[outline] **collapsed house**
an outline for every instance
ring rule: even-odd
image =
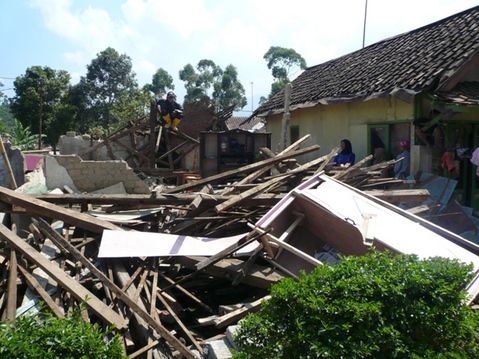
[[[263,301],[268,300],[269,288],[284,277],[296,277],[301,270],[308,271],[318,265],[330,265],[339,259],[338,254],[359,255],[366,253],[369,248],[388,249],[396,253],[416,253],[422,257],[438,255],[473,263],[475,272],[479,269],[478,246],[455,232],[471,231],[470,226],[454,228],[455,233],[419,216],[441,214],[439,207],[449,207],[444,195],[435,197],[418,182],[381,177],[381,173],[395,164],[394,160],[370,166],[371,155],[350,167],[334,168],[329,164],[338,151],[336,147],[328,154],[301,165],[294,160],[305,154],[318,152],[320,145],[305,146],[311,136],[305,136],[277,154],[266,148],[259,148],[263,158],[206,176],[179,176],[170,168],[159,170],[175,178],[174,185],[151,176],[158,168],[150,167],[150,176],[145,176],[146,157],[140,166],[133,168],[114,151],[120,138],[118,133],[103,141],[78,150],[89,156],[101,147],[115,158],[90,160],[76,155],[42,155],[27,175],[27,182],[14,190],[0,186],[0,203],[5,216],[0,229],[1,245],[0,256],[1,262],[0,311],[3,319],[11,319],[37,311],[40,300],[59,318],[88,297],[83,318],[92,323],[114,326],[121,335],[125,353],[132,358],[203,357],[209,349],[211,357],[227,357],[235,325],[248,313],[259,310]],[[408,242],[391,234],[388,225],[398,223],[410,234]],[[472,305],[479,289],[475,279],[468,288]],[[160,132],[138,121],[140,135]],[[142,161],[130,145],[141,140],[127,144],[137,161]],[[152,143],[146,135],[143,143]]]

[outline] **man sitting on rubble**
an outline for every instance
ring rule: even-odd
[[[163,126],[166,128],[172,127],[171,128],[176,131],[178,125],[183,117],[183,109],[181,105],[176,102],[176,95],[171,91],[167,93],[166,99],[157,99],[158,109],[160,113],[162,118],[166,124]]]

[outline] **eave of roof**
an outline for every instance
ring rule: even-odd
[[[373,44],[365,48],[319,65],[308,68],[294,80],[289,111],[301,108],[313,107],[319,104],[325,105],[348,102],[365,101],[376,98],[387,98],[394,96],[403,101],[410,103],[417,93],[426,92],[432,95],[466,68],[470,59],[477,55],[479,48],[479,6],[470,9],[415,30]],[[261,117],[284,112],[284,89],[258,108],[252,115]]]

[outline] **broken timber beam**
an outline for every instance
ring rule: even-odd
[[[107,221],[98,219],[90,215],[55,205],[15,191],[8,189],[4,187],[0,187],[0,200],[11,205],[21,207],[30,213],[34,213],[40,216],[43,216],[62,221],[71,225],[74,225],[95,233],[102,233],[104,229],[121,230],[121,228]]]
[[[15,234],[2,224],[0,224],[0,236],[13,247],[20,252],[32,262],[40,267],[53,278],[61,286],[75,297],[78,301],[83,302],[97,315],[110,325],[114,325],[120,330],[125,330],[128,326],[127,322],[120,316],[94,295],[80,284],[73,278],[69,276],[60,268],[43,256],[35,249]]]
[[[202,194],[199,192],[172,194],[156,193],[143,195],[139,194],[116,195],[100,194],[54,194],[32,195],[27,198],[34,198],[49,203],[66,205],[67,204],[120,205],[131,206],[132,208],[151,207],[157,207],[163,205],[190,205],[199,196],[201,196],[201,205],[211,207],[217,204],[225,201],[232,197],[228,195],[212,194]],[[281,200],[285,194],[271,193],[266,194],[259,194],[246,201],[247,205],[264,206],[272,206]],[[12,211],[7,208],[1,208],[7,212]],[[16,201],[9,200],[8,203]]]
[[[309,162],[288,172],[282,173],[267,181],[241,193],[216,206],[215,205],[215,210],[218,214],[227,209],[237,204],[247,198],[269,189],[278,182],[282,180],[286,177],[299,173],[304,171],[310,167],[322,162],[328,156],[324,156]]]
[[[62,237],[55,231],[44,221],[39,220],[44,223],[43,228],[49,231],[51,238],[58,246],[63,247],[78,261],[80,261],[95,277],[99,279],[101,283],[107,287],[134,312],[140,316],[144,320],[160,335],[170,344],[187,358],[193,359],[197,357],[159,322],[154,319],[150,314],[113,282],[102,272],[96,268],[94,264],[89,261],[86,257],[71,244]],[[108,306],[104,305],[110,310]]]
[[[367,194],[383,200],[390,203],[411,202],[421,202],[425,201],[429,199],[430,195],[429,191],[425,189],[402,189],[400,190],[368,190],[363,192]]]
[[[319,150],[320,146],[318,145],[314,145],[309,147],[296,151],[291,152],[286,154],[262,161],[256,162],[233,170],[227,171],[222,173],[198,180],[182,185],[176,187],[165,191],[164,193],[168,193],[168,194],[180,192],[188,189],[192,189],[214,181],[225,179],[236,175],[240,173],[252,172],[258,169],[271,164],[280,162],[285,159],[287,159],[305,154]]]

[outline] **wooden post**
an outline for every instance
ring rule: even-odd
[[[284,113],[282,123],[282,131],[281,146],[281,150],[285,150],[287,146],[287,131],[289,127],[290,119],[289,107],[290,105],[292,87],[291,83],[287,83],[285,87],[285,102]]]
[[[11,184],[11,188],[14,190],[17,189],[17,186],[15,178],[12,170],[11,165],[9,160],[4,146],[3,139],[0,138],[0,151],[3,157],[7,171],[7,172],[9,175]]]
[[[151,150],[150,157],[150,168],[155,168],[156,166],[156,153],[155,149],[156,145],[156,140],[155,136],[156,132],[155,132],[157,116],[157,107],[156,100],[151,98],[150,105],[150,152]]]

